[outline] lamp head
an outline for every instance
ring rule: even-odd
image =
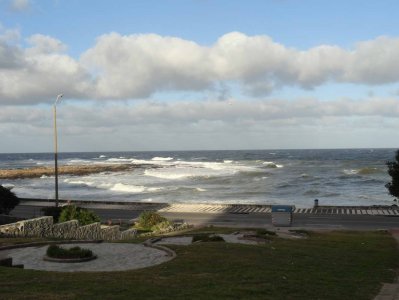
[[[56,105],[57,103],[59,100],[59,99],[63,97],[63,94],[59,94],[59,96],[58,94],[55,102]]]

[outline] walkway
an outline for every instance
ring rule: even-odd
[[[137,211],[152,210],[160,212],[204,213],[215,214],[231,213],[232,214],[266,214],[271,213],[271,205],[241,204],[209,204],[205,203],[201,204],[191,203],[162,203],[140,202],[133,202],[129,203],[117,202],[85,201],[78,201],[79,205],[87,208],[116,210],[120,209],[125,210]],[[295,208],[294,214],[330,215],[364,215],[399,216],[399,206],[340,206],[321,206],[317,208]],[[54,202],[48,201],[33,201],[23,201],[19,204],[29,206],[54,206]]]

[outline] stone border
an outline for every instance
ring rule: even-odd
[[[177,257],[177,254],[171,249],[164,246],[159,245],[155,245],[155,243],[159,240],[157,239],[150,239],[145,241],[142,244],[146,247],[152,248],[166,252],[168,257],[169,255],[173,259]]]
[[[175,253],[171,249],[149,245],[129,243],[110,243],[110,246],[102,244],[93,245],[94,249],[91,249],[96,253],[97,259],[84,263],[63,263],[67,261],[60,261],[60,263],[54,263],[43,259],[46,255],[44,250],[35,248],[45,248],[45,244],[40,247],[34,247],[30,245],[26,248],[28,252],[22,252],[22,256],[16,255],[17,259],[25,259],[20,262],[26,262],[25,268],[29,269],[54,272],[114,272],[134,270],[150,267],[170,261],[176,257]],[[116,255],[113,249],[117,249],[119,254],[123,252],[125,255]],[[13,259],[13,253],[8,253],[8,255]],[[90,245],[86,245],[85,248],[90,248]],[[144,249],[148,247],[153,249]],[[27,253],[32,253],[27,255]]]
[[[54,244],[74,244],[93,243],[103,243],[103,240],[61,240],[59,241],[45,241],[41,242],[23,243],[11,245],[3,246],[0,247],[0,251],[5,250],[9,250],[13,249],[30,247],[41,246],[49,245]]]
[[[53,258],[46,255],[43,258],[44,261],[46,261],[60,263],[76,263],[87,262],[92,260],[97,259],[97,255],[89,256],[91,257],[77,258],[71,258],[67,259],[59,258]]]

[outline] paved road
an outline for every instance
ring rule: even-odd
[[[342,229],[380,229],[399,228],[399,215],[395,214],[334,214],[328,211],[315,213],[304,212],[293,213],[293,226],[304,228],[324,228],[329,229],[333,228]],[[202,211],[196,212],[189,212],[182,210],[160,208],[159,212],[164,216],[171,220],[180,220],[194,225],[209,224],[224,226],[265,227],[272,226],[271,212],[222,212],[217,211],[207,212]],[[140,206],[128,206],[86,205],[98,215],[103,221],[112,220],[117,223],[119,220],[124,221],[128,221],[137,218],[144,208]],[[11,213],[15,216],[29,218],[41,216],[41,207],[51,205],[47,203],[29,203],[20,205]]]

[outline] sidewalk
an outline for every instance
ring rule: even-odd
[[[395,283],[385,283],[382,288],[380,292],[374,299],[375,300],[399,300],[399,282],[397,278]],[[399,228],[397,229],[393,229],[389,230],[392,235],[396,240],[399,245]]]

